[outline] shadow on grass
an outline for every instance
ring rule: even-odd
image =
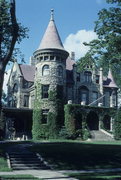
[[[75,169],[79,170],[84,169],[95,169],[101,168],[105,169],[110,168],[120,168],[121,166],[121,144],[104,144],[80,143],[65,142],[63,143],[54,143],[50,142],[52,143],[38,143],[33,146],[32,149],[34,151],[41,154],[50,164],[53,164],[55,169],[67,170],[68,169],[72,170]]]
[[[79,180],[103,180],[101,179],[105,180],[103,179],[117,180],[121,180],[121,173],[119,173],[116,175],[113,173],[94,173],[88,174],[90,173],[86,174],[74,173],[70,174],[68,174],[68,176],[76,178]]]

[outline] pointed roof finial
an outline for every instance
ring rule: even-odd
[[[53,21],[54,21],[54,9],[51,9],[51,16],[50,20]]]

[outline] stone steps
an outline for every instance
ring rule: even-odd
[[[114,139],[110,136],[99,130],[94,130],[90,131],[91,133],[91,140],[100,141],[114,141]]]
[[[49,169],[49,168],[40,157],[33,153],[27,152],[23,153],[25,152],[19,152],[17,153],[12,152],[8,153],[9,160],[11,168],[14,170],[30,170],[35,169],[33,170],[45,169]]]

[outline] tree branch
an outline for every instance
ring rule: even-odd
[[[3,63],[6,65],[10,59],[12,55],[15,45],[16,42],[19,35],[18,31],[19,33],[19,26],[16,19],[16,13],[15,15],[16,9],[15,4],[15,0],[11,0],[10,7],[10,12],[12,27],[12,37],[11,41],[10,46],[6,55],[4,59],[3,58]]]

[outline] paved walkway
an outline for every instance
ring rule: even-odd
[[[117,172],[121,172],[121,168],[115,168],[113,169],[100,169],[84,170],[64,170],[60,171],[50,170],[21,170],[17,171],[5,172],[0,172],[0,175],[33,175],[34,177],[41,178],[45,180],[78,180],[75,178],[71,178],[64,174],[71,173],[81,173],[79,174],[88,173],[86,174],[91,173],[95,173],[96,171],[96,173]]]
[[[41,178],[47,180],[76,180],[75,178],[71,178],[63,174],[66,172],[62,171],[64,172],[59,171],[49,170],[26,170],[22,171],[24,170],[18,170],[20,171],[5,172],[0,172],[0,175],[33,175],[35,177]]]

